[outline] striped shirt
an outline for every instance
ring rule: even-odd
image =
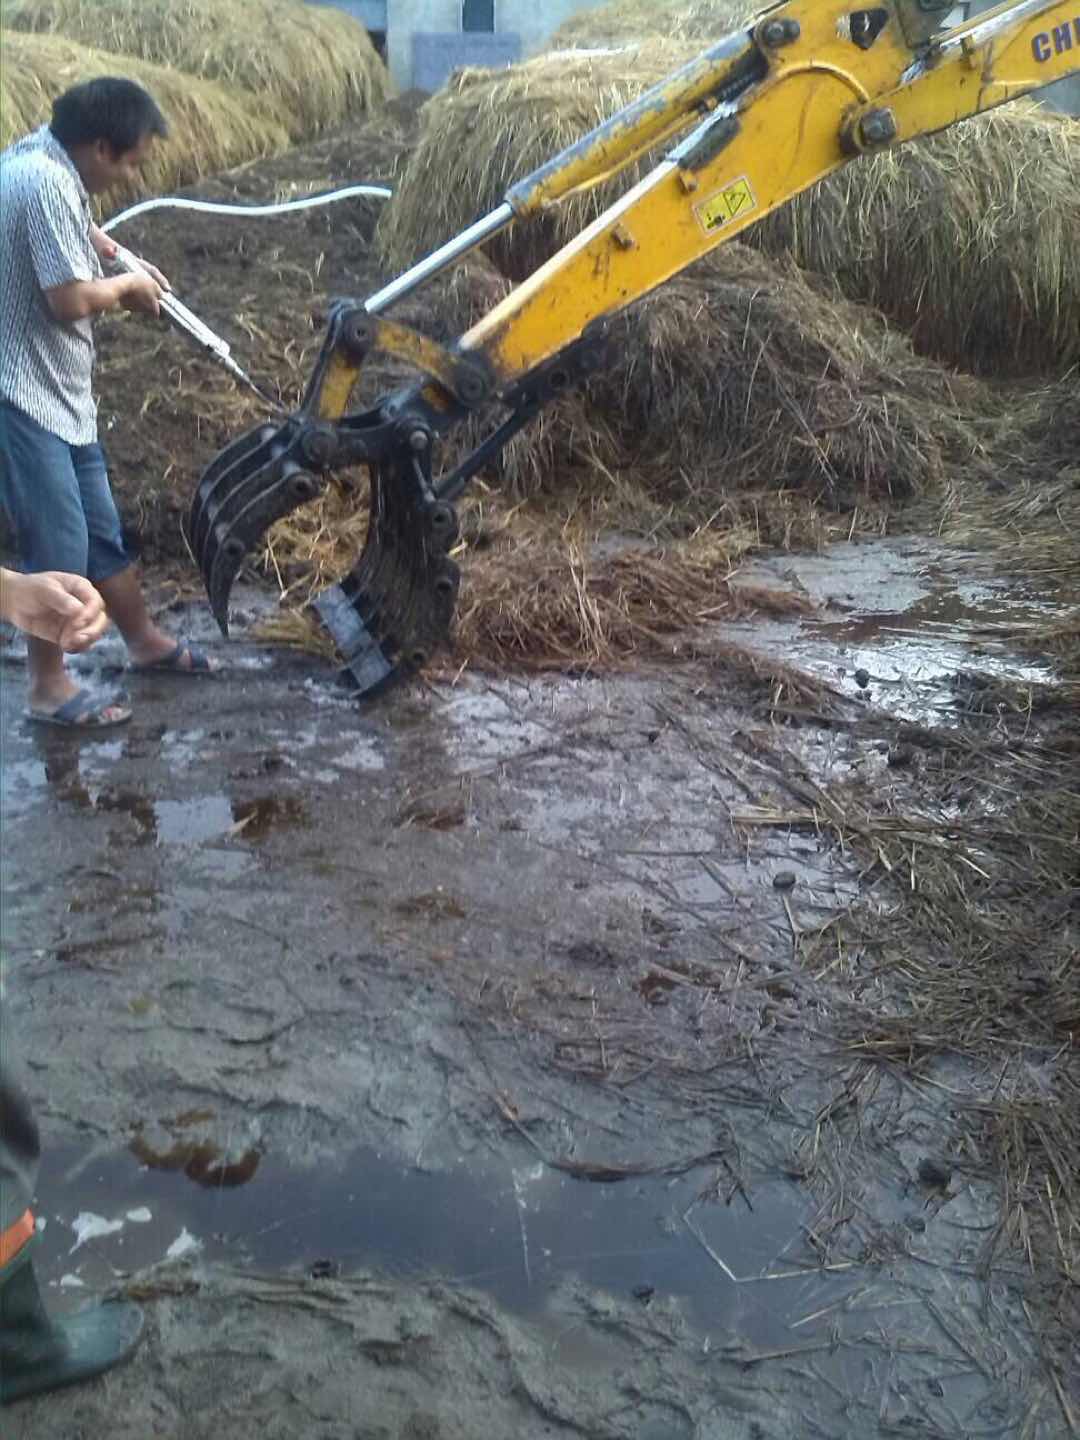
[[[90,318],[64,324],[52,318],[43,291],[73,281],[100,279],[103,272],[90,238],[91,215],[89,196],[69,156],[45,125],[0,153],[0,396],[52,433],[71,444],[90,444],[97,440],[97,416],[91,386],[95,352]]]

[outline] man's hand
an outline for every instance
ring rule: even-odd
[[[67,652],[87,651],[101,636],[109,623],[102,597],[89,581],[79,576],[58,572],[44,572],[26,575],[3,570],[0,574],[0,608],[3,618],[27,633],[58,645]]]
[[[116,241],[97,225],[91,223],[90,232],[91,242],[103,266],[109,266],[116,260],[118,245]],[[151,278],[155,280],[162,290],[167,292],[172,290],[171,283],[155,265],[139,256],[133,256],[134,259]]]
[[[148,272],[128,273],[122,277],[125,283],[121,290],[120,305],[127,311],[145,313],[157,316],[160,312],[160,302],[164,289]]]
[[[161,286],[146,271],[140,270],[89,281],[73,281],[44,290],[45,300],[53,317],[61,324],[68,324],[118,308],[154,315],[160,314],[160,302],[163,292]]]
[[[91,222],[90,231],[91,242],[102,264],[107,265],[115,259],[117,251],[117,243],[99,227]]]
[[[137,257],[139,263],[147,274],[158,284],[163,291],[167,292],[171,291],[172,287],[169,281],[159,269],[150,262],[141,257]]]

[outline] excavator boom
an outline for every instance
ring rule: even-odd
[[[862,10],[836,0],[792,0],[763,11],[745,28],[719,41],[511,189],[501,206],[365,302],[338,302],[303,402],[295,415],[239,438],[213,461],[198,484],[189,530],[216,617],[227,632],[229,592],[239,568],[271,523],[318,496],[336,469],[365,464],[371,475],[370,523],[363,553],[348,577],[318,598],[316,608],[343,656],[345,673],[361,694],[372,694],[420,668],[448,636],[458,587],[458,571],[449,556],[458,532],[453,504],[476,473],[554,397],[606,363],[604,340],[608,319],[816,182],[861,156],[928,134],[1080,71],[1080,0],[1013,0],[953,27],[940,23],[952,6],[931,0],[889,0]],[[511,223],[521,223],[663,147],[660,161],[622,197],[448,348],[382,316],[395,302]],[[417,382],[363,413],[349,413],[349,400],[366,358],[375,349],[407,361],[419,372]],[[450,474],[437,474],[438,439],[471,416],[497,408],[503,416],[488,438]]]

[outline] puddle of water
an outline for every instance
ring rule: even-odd
[[[228,654],[222,658],[222,664],[223,670],[234,671],[245,671],[250,672],[268,670],[276,663],[275,655],[267,651],[260,653],[244,655]]]
[[[251,849],[216,846],[191,852],[185,859],[185,875],[192,881],[203,880],[208,890],[213,890],[253,870],[256,863]],[[177,939],[183,938],[188,928],[190,918],[185,912],[170,918],[170,933]],[[170,894],[175,902],[178,891],[175,884],[171,887]]]
[[[4,745],[3,765],[0,769],[0,805],[5,819],[11,820],[22,816],[46,794],[81,808],[91,808],[97,800],[92,781],[106,774],[123,755],[123,741],[78,737],[47,733],[29,727],[34,748],[33,757],[11,756],[9,744]]]
[[[445,727],[443,741],[448,755],[475,760],[485,760],[493,757],[510,758],[514,753],[541,745],[556,738],[555,730],[533,720],[517,716],[506,698],[490,691],[476,692],[460,689],[441,710],[439,717]],[[554,706],[557,697],[554,691],[551,698]]]
[[[375,738],[363,738],[343,753],[333,758],[333,764],[338,768],[350,771],[379,771],[386,768],[386,761],[379,752]]]
[[[856,696],[863,695],[901,718],[938,724],[957,713],[952,685],[959,672],[1015,683],[1052,685],[1057,677],[1053,666],[986,644],[986,627],[1005,622],[1020,625],[1043,621],[1061,611],[1050,595],[1019,591],[1013,580],[970,575],[971,557],[925,540],[837,545],[818,556],[794,556],[760,562],[741,572],[744,580],[796,583],[822,608],[816,613],[792,621],[766,617],[725,627],[727,632],[763,652],[803,667]]]
[[[769,1345],[783,1340],[810,1284],[822,1304],[841,1282],[800,1270],[784,1257],[800,1239],[810,1212],[794,1187],[778,1180],[754,1191],[752,1212],[743,1204],[697,1204],[703,1175],[595,1185],[538,1164],[499,1168],[461,1160],[452,1172],[427,1173],[370,1150],[356,1153],[337,1172],[300,1172],[251,1151],[224,1163],[210,1147],[180,1144],[146,1168],[134,1152],[93,1159],[67,1148],[47,1156],[39,1186],[39,1210],[48,1218],[40,1253],[40,1273],[55,1288],[65,1275],[69,1288],[105,1286],[115,1274],[158,1262],[178,1243],[197,1244],[206,1257],[270,1268],[302,1266],[317,1275],[376,1270],[405,1277],[440,1276],[487,1292],[506,1307],[524,1316],[541,1316],[549,1297],[570,1279],[646,1305],[655,1300],[679,1299],[703,1331],[737,1331],[750,1344]],[[72,1255],[76,1226],[93,1235]]]
[[[187,800],[159,800],[153,803],[156,825],[156,839],[158,844],[196,845],[228,833],[234,822],[233,808],[227,795],[218,794]]]
[[[5,754],[0,772],[0,809],[6,818],[11,819],[21,815],[36,798],[45,782],[44,764],[37,760],[11,760]]]
[[[233,803],[231,832],[250,840],[262,839],[278,829],[307,826],[309,822],[306,804],[299,796],[292,795],[270,794],[252,800]]]

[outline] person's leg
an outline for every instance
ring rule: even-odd
[[[142,1331],[142,1312],[130,1304],[104,1304],[55,1322],[48,1316],[41,1298],[33,1262],[35,1227],[31,1209],[40,1155],[40,1136],[25,1092],[15,1078],[0,975],[0,1404],[91,1378],[116,1365],[132,1353]]]
[[[88,556],[88,534],[70,447],[14,407],[0,403],[0,472],[4,502],[15,530],[16,543],[24,569],[29,571],[58,570],[85,576]],[[29,703],[32,710],[52,712],[73,698],[79,688],[68,674],[60,648],[46,641],[31,638],[28,642]]]
[[[10,515],[23,568],[28,571],[56,570],[86,576],[89,540],[72,454],[72,447],[5,402],[0,404],[0,479],[3,500]],[[125,707],[91,700],[68,673],[62,651],[54,644],[32,637],[28,641],[28,703],[31,714],[39,718],[54,717],[82,696],[72,721],[114,724],[131,714]]]
[[[122,634],[132,659],[136,665],[149,664],[165,658],[176,650],[176,642],[153,622],[147,610],[137,567],[131,563],[127,568],[106,579],[99,579],[94,582],[104,599],[108,613]]]
[[[3,1032],[3,1005],[0,999],[0,1270],[12,1260],[35,1232],[30,1210],[40,1154],[40,1142],[37,1128],[27,1097],[13,1074],[8,1051],[8,1038]]]
[[[138,571],[124,544],[121,523],[110,488],[104,454],[98,445],[73,448],[74,464],[88,537],[87,576],[101,592],[110,617],[120,630],[135,666],[150,665],[176,655],[175,669],[196,669],[193,653],[189,647],[177,652],[177,642],[154,623],[147,610]]]

